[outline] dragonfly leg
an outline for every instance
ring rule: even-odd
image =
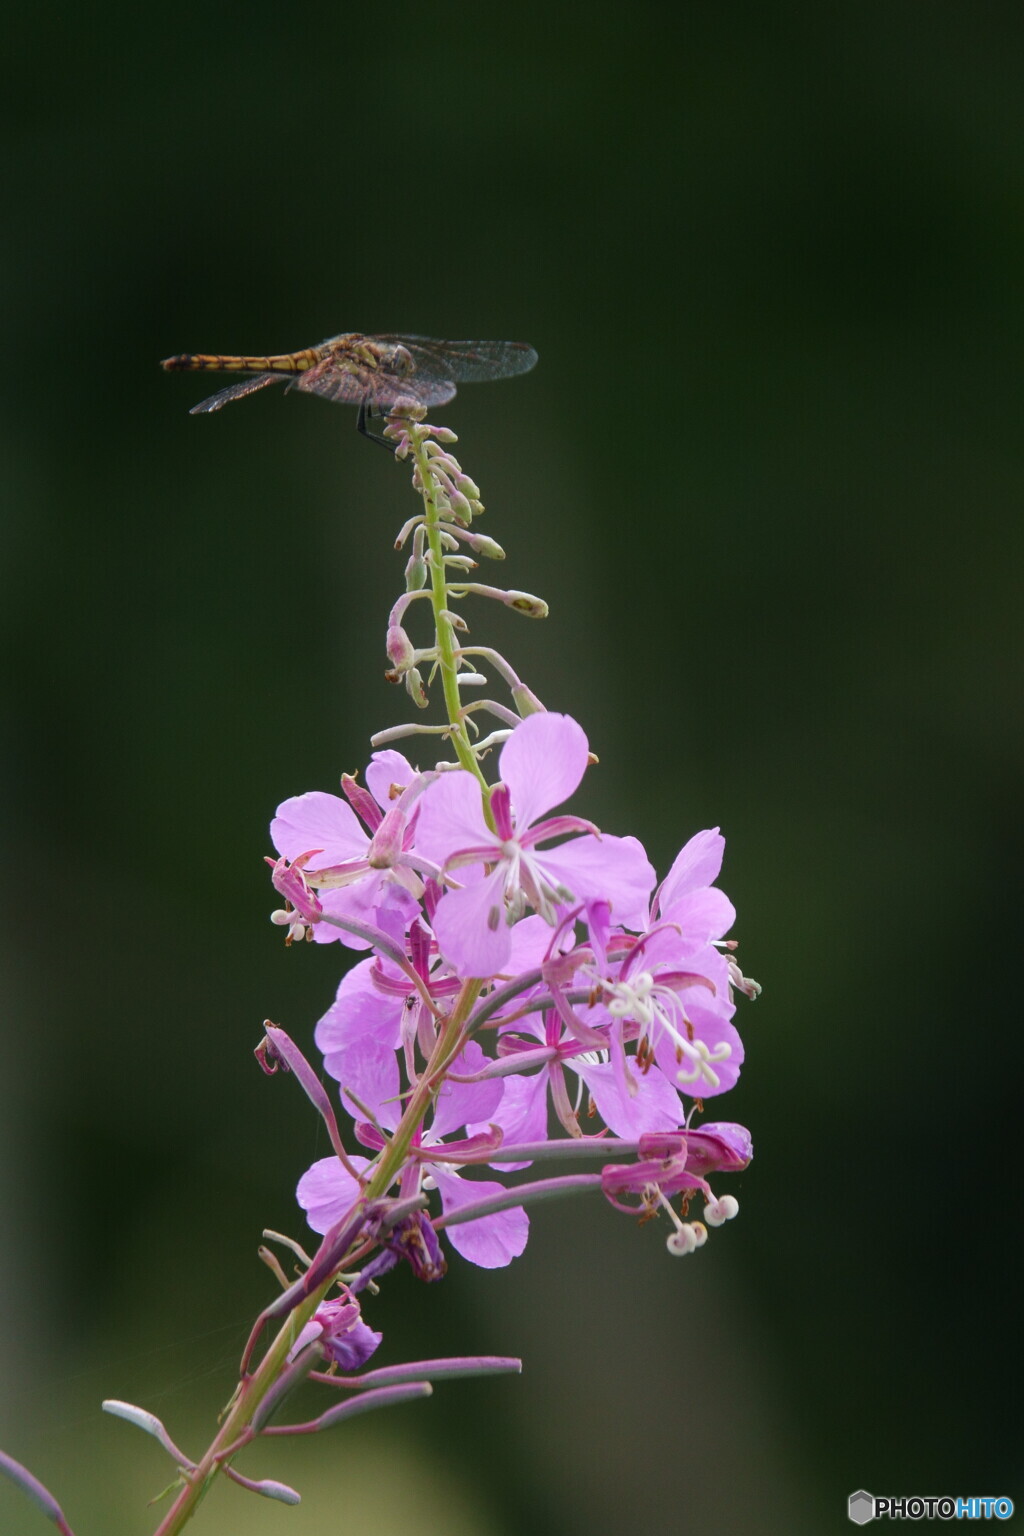
[[[359,404],[356,423],[357,429],[367,440],[378,444],[391,453],[396,451],[397,444],[385,437],[381,432],[372,430],[371,417],[379,421],[384,419],[384,413],[375,410],[369,405],[368,398],[364,395]]]

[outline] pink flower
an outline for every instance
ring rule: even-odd
[[[473,1122],[487,1123],[494,1119],[505,1087],[499,1080],[465,1083],[448,1080],[436,1100],[431,1127],[415,1136],[416,1162],[402,1179],[402,1197],[416,1194],[425,1181],[437,1187],[445,1213],[503,1191],[504,1186],[494,1181],[462,1178],[445,1158],[430,1159],[429,1148],[436,1146],[439,1154],[444,1152],[443,1138]],[[369,1036],[361,1045],[354,1043],[345,1054],[347,1081],[342,1084],[342,1098],[356,1115],[361,1107],[345,1097],[346,1088],[357,1094],[360,1104],[374,1114],[383,1130],[394,1130],[402,1110],[398,1098],[398,1064],[393,1050]],[[471,1262],[486,1268],[504,1267],[525,1250],[529,1229],[528,1216],[520,1206],[451,1227],[445,1234],[453,1247]],[[324,1234],[345,1216],[360,1196],[359,1186],[335,1156],[317,1160],[300,1179],[296,1196],[314,1230]],[[454,1064],[455,1072],[467,1076],[478,1072],[487,1060],[479,1046],[471,1041]],[[370,1167],[368,1160],[354,1155],[350,1162],[361,1172]]]
[[[411,836],[400,801],[390,799],[392,786],[409,786],[417,776],[401,754],[391,751],[375,753],[366,774],[372,796],[347,779],[342,782],[370,829],[367,833],[347,800],[318,790],[293,797],[280,805],[269,830],[277,852],[292,863],[302,857],[305,880],[318,892],[322,911],[401,934],[417,912],[423,882],[403,855]],[[353,948],[366,948],[369,944],[328,923],[316,922],[312,929],[316,942],[340,941]]]
[[[448,890],[439,903],[432,926],[443,954],[463,975],[486,978],[504,970],[511,951],[510,926],[530,907],[553,926],[569,904],[605,901],[618,923],[642,927],[655,874],[636,838],[603,837],[591,823],[569,815],[537,820],[570,797],[581,781],[588,762],[588,742],[582,728],[568,716],[548,712],[531,715],[517,726],[502,748],[499,761],[501,781],[490,794],[494,831],[485,820],[480,787],[473,775],[462,770],[445,773],[423,795],[415,839],[415,851],[457,876],[461,887]],[[542,852],[540,844],[568,834],[581,834]]]
[[[707,1240],[707,1224],[716,1227],[736,1216],[740,1205],[732,1194],[717,1199],[704,1175],[715,1170],[738,1171],[747,1166],[753,1153],[749,1132],[741,1125],[725,1122],[708,1125],[679,1135],[658,1135],[642,1138],[639,1161],[626,1165],[606,1164],[600,1173],[604,1195],[616,1209],[626,1212],[638,1210],[646,1217],[663,1210],[676,1228],[666,1241],[669,1251],[678,1257],[694,1252]],[[704,1197],[703,1221],[688,1221],[675,1214],[669,1202],[671,1195],[683,1193],[685,1210],[689,1197],[700,1192]],[[636,1205],[626,1199],[627,1194],[639,1198]]]
[[[652,1051],[666,1078],[679,1090],[701,1100],[733,1088],[745,1056],[741,1039],[731,1021],[735,1011],[732,995],[733,963],[723,952],[723,937],[735,920],[735,909],[723,892],[710,884],[720,872],[725,842],[717,828],[697,833],[681,850],[653,902],[654,915],[638,942],[620,934],[630,946],[620,960],[608,960],[609,948],[623,954],[614,933],[601,922],[590,922],[592,944],[603,962],[599,976],[605,992],[596,1012],[604,1008],[623,1024],[627,1038],[638,1038],[648,1059]]]
[[[313,1317],[300,1332],[287,1358],[294,1359],[309,1343],[317,1342],[326,1359],[338,1365],[346,1372],[359,1369],[371,1357],[382,1341],[382,1334],[370,1328],[361,1318],[359,1304],[346,1286],[344,1297],[328,1299],[321,1302]]]
[[[604,1031],[610,1049],[584,1049],[564,1025],[555,1008],[525,1015],[513,1024],[517,1039],[506,1034],[500,1055],[513,1058],[526,1043],[521,1036],[531,1034],[552,1053],[548,1062],[529,1075],[514,1074],[504,1077],[505,1095],[490,1120],[502,1128],[507,1143],[540,1141],[547,1137],[548,1097],[562,1126],[573,1136],[597,1133],[600,1123],[589,1124],[589,1112],[580,1124],[580,1093],[572,1094],[565,1076],[568,1069],[579,1078],[595,1111],[613,1135],[631,1140],[649,1132],[674,1130],[684,1122],[686,1115],[676,1090],[658,1067],[648,1062],[641,1070],[635,1056],[611,1048],[615,1043],[607,1026]],[[580,1011],[590,1029],[610,1019],[599,1006]],[[495,1159],[495,1167],[523,1166]],[[485,1130],[483,1122],[469,1126],[471,1132]]]

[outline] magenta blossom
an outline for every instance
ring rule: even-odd
[[[700,1100],[726,1091],[735,1085],[744,1056],[742,1041],[731,1021],[735,1012],[732,990],[737,968],[725,952],[724,936],[735,920],[735,910],[725,894],[709,883],[719,876],[725,842],[717,828],[696,834],[682,849],[655,898],[653,916],[639,938],[615,932],[599,919],[589,923],[602,993],[598,1007],[585,1013],[587,1023],[599,1022],[603,1011],[621,1022],[624,1038],[637,1039],[645,1059],[653,1057],[676,1088]]]
[[[599,1015],[603,1007],[641,1044],[646,1059],[653,1055],[667,1078],[681,1091],[700,1099],[727,1091],[735,1085],[745,1055],[741,1039],[731,1021],[735,1008],[731,998],[728,961],[713,945],[689,946],[671,926],[661,926],[653,932],[646,944],[636,946],[605,981],[602,1003],[593,1012]],[[587,1013],[586,1021],[594,1023],[594,1014]]]
[[[504,1098],[490,1119],[503,1130],[507,1143],[538,1141],[547,1137],[548,1097],[561,1125],[572,1137],[599,1132],[601,1121],[615,1136],[631,1139],[655,1131],[673,1131],[685,1121],[685,1113],[677,1092],[656,1065],[649,1063],[641,1070],[634,1055],[613,1054],[605,1048],[583,1049],[554,1008],[527,1015],[513,1026],[518,1038],[505,1035],[499,1052],[505,1060],[515,1059],[527,1042],[520,1037],[528,1032],[549,1049],[550,1057],[536,1072],[506,1076]],[[585,1010],[585,1021],[591,1028],[600,1021],[598,1008]],[[566,1070],[576,1075],[579,1085],[575,1093],[570,1092]],[[471,1125],[470,1131],[483,1131],[484,1125]],[[601,1118],[591,1124],[594,1113]]]
[[[593,824],[571,815],[538,820],[569,797],[580,784],[588,762],[588,742],[582,728],[568,716],[547,712],[530,715],[517,726],[502,748],[499,761],[501,780],[490,793],[494,829],[487,825],[478,781],[464,769],[445,773],[423,794],[414,848],[460,884],[444,893],[432,924],[443,955],[464,975],[487,978],[504,970],[511,950],[510,926],[530,907],[553,926],[569,904],[605,901],[618,924],[642,926],[655,875],[637,838],[602,836]],[[572,840],[542,851],[539,845],[568,834]]]
[[[348,800],[318,790],[282,802],[270,827],[276,851],[292,863],[301,859],[305,880],[319,895],[320,909],[331,916],[353,919],[399,936],[417,912],[424,883],[405,855],[412,829],[401,801],[401,790],[415,781],[416,774],[401,754],[391,751],[375,753],[366,774],[370,792],[360,789],[350,777],[343,780]],[[367,948],[368,943],[329,923],[319,921],[312,925],[313,938],[320,943],[339,940],[351,948]],[[365,830],[349,801],[356,805],[369,831]]]
[[[315,1038],[328,1073],[340,1083],[346,1083],[345,1053],[362,1048],[369,1036],[379,1041],[384,1048],[403,1052],[410,1081],[415,1074],[415,1049],[418,1044],[424,1060],[430,1057],[435,1038],[436,1016],[405,972],[390,960],[362,960],[343,976],[335,1000],[316,1026]],[[434,1005],[442,1009],[457,992],[460,982],[440,960],[426,925],[417,919],[410,927],[407,949],[410,965]]]
[[[321,1302],[313,1317],[300,1332],[289,1354],[289,1359],[294,1359],[308,1344],[316,1342],[325,1358],[347,1372],[359,1369],[371,1357],[382,1341],[382,1334],[372,1329],[362,1321],[359,1304],[346,1286],[344,1297],[328,1299]]]
[[[638,1209],[645,1217],[664,1211],[675,1228],[667,1243],[670,1253],[680,1256],[695,1252],[708,1239],[705,1223],[718,1227],[736,1216],[740,1207],[735,1196],[716,1197],[704,1175],[715,1170],[739,1171],[747,1166],[753,1153],[749,1132],[741,1125],[726,1122],[712,1124],[677,1135],[646,1136],[641,1143],[639,1161],[626,1165],[606,1164],[600,1177],[605,1196],[615,1208],[627,1212]],[[704,1199],[703,1221],[690,1222],[676,1215],[671,1206],[670,1196],[682,1193],[684,1217],[690,1197],[699,1193]],[[638,1197],[635,1205],[624,1198],[630,1194]]]
[[[402,1178],[400,1194],[404,1199],[436,1186],[446,1213],[504,1190],[498,1182],[462,1178],[447,1159],[442,1139],[472,1122],[487,1123],[494,1118],[504,1092],[504,1083],[495,1079],[475,1082],[447,1081],[437,1099],[431,1125],[414,1138],[415,1159]],[[363,1123],[359,1133],[376,1145],[384,1145],[380,1132],[394,1130],[400,1116],[398,1064],[394,1049],[369,1035],[361,1043],[353,1042],[345,1054],[346,1081],[342,1085],[342,1100],[356,1116],[373,1113],[378,1131]],[[454,1226],[445,1233],[454,1248],[470,1261],[484,1268],[503,1267],[525,1250],[530,1222],[520,1206]],[[335,1156],[317,1160],[300,1179],[296,1196],[314,1230],[324,1234],[347,1214],[360,1195],[359,1186]],[[469,1042],[453,1067],[459,1077],[475,1075],[487,1063],[483,1051],[475,1042]],[[361,1173],[371,1165],[366,1159],[354,1155],[350,1162]]]

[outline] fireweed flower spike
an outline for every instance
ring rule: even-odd
[[[383,432],[421,501],[400,532],[405,582],[385,625],[386,679],[403,687],[415,716],[377,731],[364,774],[342,773],[339,793],[316,789],[284,799],[271,823],[271,883],[285,905],[272,915],[290,943],[303,937],[360,951],[315,1029],[316,1058],[308,1060],[297,1038],[269,1021],[255,1054],[266,1073],[300,1088],[322,1123],[323,1155],[298,1178],[297,1200],[320,1244],[267,1232],[286,1252],[259,1251],[279,1287],[250,1330],[235,1389],[207,1451],[193,1460],[148,1409],[111,1401],[109,1411],[156,1438],[177,1467],[171,1502],[155,1536],[178,1536],[221,1471],[241,1488],[287,1504],[300,1496],[284,1484],[244,1476],[231,1465],[237,1452],[266,1436],[318,1433],[358,1413],[428,1395],[445,1377],[519,1370],[519,1362],[496,1356],[393,1362],[373,1318],[375,1295],[399,1263],[427,1283],[439,1282],[453,1258],[491,1269],[511,1264],[529,1241],[529,1205],[588,1194],[641,1221],[663,1218],[670,1253],[693,1254],[739,1209],[736,1196],[709,1183],[745,1170],[753,1154],[748,1130],[727,1120],[699,1124],[705,1102],[733,1088],[744,1060],[735,1000],[760,991],[736,962],[735,910],[717,885],[725,841],[715,828],[689,838],[661,883],[637,838],[604,832],[568,804],[595,761],[582,726],[569,713],[551,712],[502,654],[468,635],[482,602],[496,601],[531,620],[547,614],[542,598],[472,578],[478,560],[503,560],[504,550],[475,526],[484,510],[479,487],[454,457],[455,433],[425,422],[425,405],[454,393],[401,397],[394,379]],[[71,1531],[58,1505],[25,1468],[0,1455],[0,1465],[61,1530]],[[306,1382],[329,1397],[304,1423],[287,1419],[294,1389]],[[477,371],[476,353],[459,361],[459,380],[495,376]],[[440,718],[415,717],[438,700]]]

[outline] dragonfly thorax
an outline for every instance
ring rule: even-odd
[[[380,360],[389,372],[399,377],[405,377],[415,372],[416,368],[415,360],[409,350],[401,344],[391,344],[380,348],[381,355]]]

